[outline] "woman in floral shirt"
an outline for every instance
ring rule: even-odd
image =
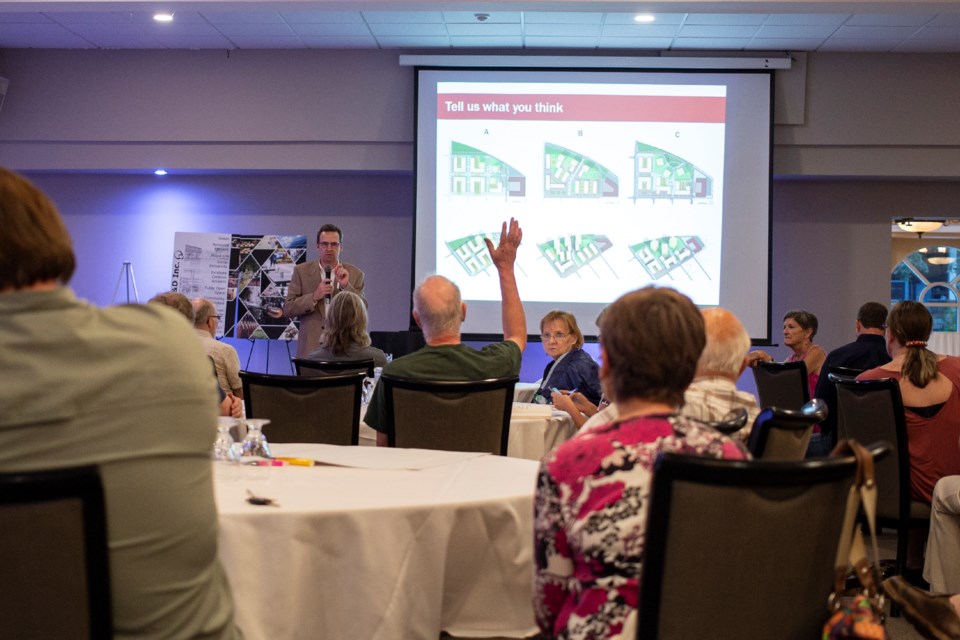
[[[742,445],[697,422],[677,415],[684,391],[693,378],[705,341],[704,322],[696,306],[686,297],[670,289],[649,287],[624,295],[608,308],[601,323],[601,377],[606,395],[617,402],[620,412],[617,422],[583,432],[556,449],[541,465],[535,505],[535,609],[541,632],[547,638],[580,639],[612,638],[621,634],[628,619],[636,615],[652,469],[659,453],[670,452],[739,460],[748,456]]]

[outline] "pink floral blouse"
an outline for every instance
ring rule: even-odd
[[[663,451],[718,458],[744,459],[750,456],[741,445],[698,422],[674,415],[652,415],[616,422],[581,433],[552,452],[541,464],[535,503],[535,612],[541,632],[547,638],[580,639],[611,638],[622,631],[625,620],[637,607],[652,471],[657,456]]]

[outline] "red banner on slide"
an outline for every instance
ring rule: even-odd
[[[673,122],[723,123],[725,119],[725,97],[703,96],[546,95],[542,94],[523,95],[510,94],[438,94],[437,119],[491,120]]]

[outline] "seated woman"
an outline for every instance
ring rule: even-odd
[[[719,458],[745,459],[748,455],[742,446],[701,423],[682,417],[678,412],[705,343],[704,321],[697,307],[685,296],[673,290],[649,287],[624,295],[609,307],[601,323],[601,377],[606,393],[619,409],[617,421],[582,431],[549,454],[541,464],[535,500],[535,613],[544,638],[603,639],[623,633],[629,617],[635,620],[647,514],[644,502],[650,494],[652,468],[659,453],[672,452]]]
[[[375,367],[383,367],[388,362],[383,351],[371,346],[371,342],[367,329],[368,318],[365,304],[357,294],[349,291],[341,291],[335,295],[328,306],[325,327],[320,339],[321,347],[307,354],[306,359],[328,361],[352,361],[373,358]]]
[[[600,402],[601,391],[597,364],[589,354],[582,350],[584,340],[575,317],[567,312],[554,310],[546,314],[540,323],[541,337],[545,353],[552,358],[552,362],[546,366],[540,387],[534,397],[534,402],[551,403],[554,389],[572,392],[579,390],[590,402],[596,405]]]
[[[783,319],[783,327],[784,345],[791,349],[792,353],[784,362],[804,361],[807,369],[809,394],[812,398],[819,378],[821,368],[826,358],[826,354],[823,348],[812,343],[812,339],[816,335],[818,327],[818,321],[815,315],[804,310],[794,310],[786,313]],[[754,366],[759,362],[773,362],[773,357],[761,350],[748,353],[747,360],[749,366]]]
[[[857,379],[893,378],[898,380],[904,406],[910,463],[911,498],[931,503],[934,486],[941,477],[960,474],[960,450],[957,445],[960,429],[960,358],[939,356],[925,348],[932,329],[932,318],[926,307],[918,302],[904,301],[894,306],[889,315],[886,338],[888,351],[893,359],[889,363],[862,373]]]

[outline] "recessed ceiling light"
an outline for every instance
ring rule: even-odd
[[[162,12],[154,14],[153,19],[158,22],[172,22],[174,18],[174,14],[171,12],[167,13],[165,12]]]
[[[153,172],[157,176],[164,176],[168,174],[167,170],[162,169],[158,169]]]
[[[654,22],[656,18],[651,14],[639,14],[634,17],[635,21],[639,23],[647,23]]]

